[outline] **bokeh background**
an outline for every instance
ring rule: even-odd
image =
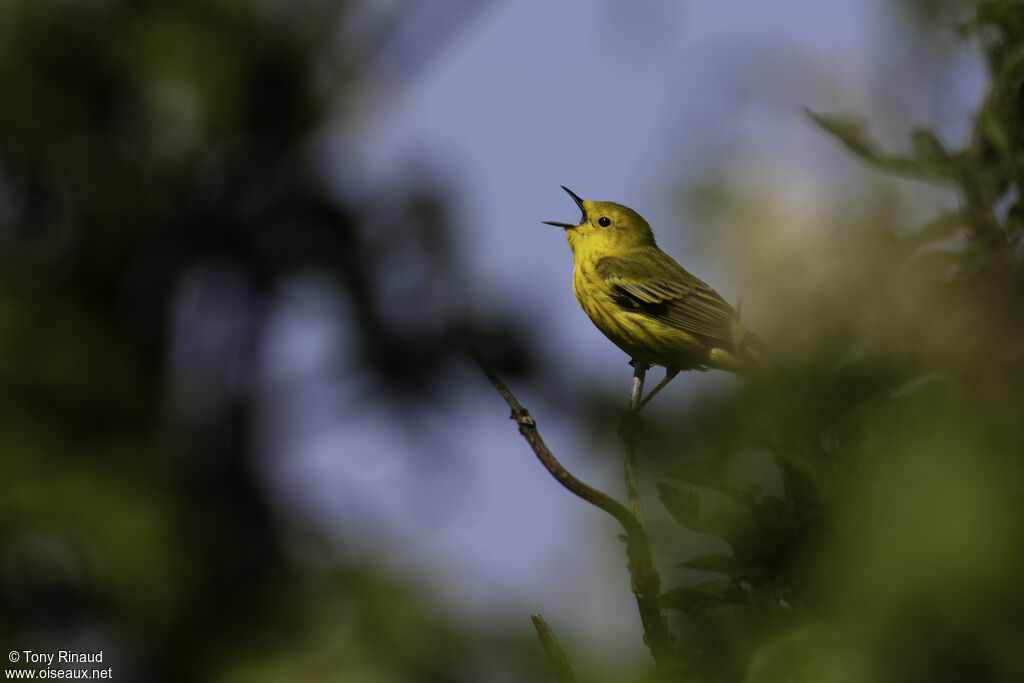
[[[466,350],[474,347],[493,364],[536,418],[551,448],[575,474],[621,498],[621,447],[614,432],[631,380],[626,358],[591,326],[570,293],[571,258],[561,231],[539,223],[578,216],[560,183],[585,197],[627,203],[651,221],[663,248],[734,303],[771,348],[764,375],[743,381],[722,372],[681,376],[645,412],[640,478],[680,653],[664,680],[977,681],[1021,680],[1021,615],[1023,319],[1020,304],[1020,6],[947,0],[735,2],[346,2],[322,0],[4,0],[0,19],[0,649],[100,651],[120,681],[532,681],[551,677],[527,615],[547,617],[581,680],[636,681],[652,670],[614,522],[562,490],[539,466]],[[805,110],[859,114],[816,122]]]

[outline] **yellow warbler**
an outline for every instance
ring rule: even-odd
[[[762,342],[740,325],[737,313],[715,290],[688,272],[658,247],[649,224],[631,208],[611,202],[585,200],[563,186],[583,213],[577,224],[543,221],[565,229],[574,260],[573,289],[578,302],[593,322],[609,339],[630,356],[634,364],[659,365],[666,367],[666,378],[644,399],[644,404],[680,371],[715,369],[737,372],[739,350],[748,346],[759,347]]]

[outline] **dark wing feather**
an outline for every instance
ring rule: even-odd
[[[597,272],[610,287],[613,301],[623,309],[644,314],[663,323],[707,340],[715,346],[732,350],[735,313],[731,306],[713,289],[686,271],[661,251],[652,250],[642,255],[642,259],[610,257],[601,258],[596,265]]]

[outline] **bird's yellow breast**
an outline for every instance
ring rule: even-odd
[[[599,330],[628,355],[639,362],[660,365],[677,369],[688,369],[705,365],[707,350],[695,337],[683,331],[664,324],[644,314],[625,310],[615,302],[613,289],[606,280],[599,275],[596,268],[597,259],[584,257],[575,261],[573,277],[573,291],[580,306]]]

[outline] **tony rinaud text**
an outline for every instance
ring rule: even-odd
[[[61,650],[54,653],[46,653],[30,651],[23,651],[25,663],[44,664],[51,667],[54,663],[62,664],[73,663],[102,663],[103,659],[103,651],[87,653]]]

